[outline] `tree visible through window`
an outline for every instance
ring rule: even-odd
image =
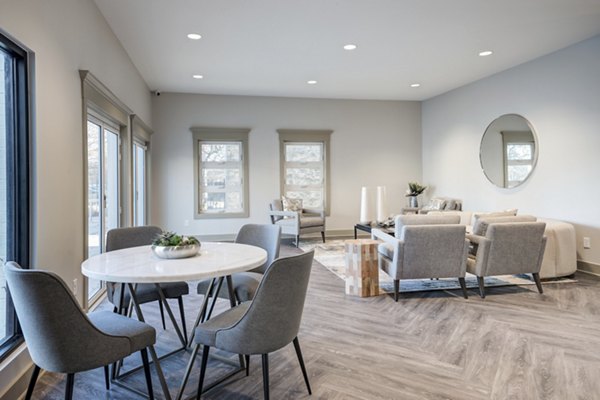
[[[298,130],[278,129],[280,145],[281,194],[290,198],[303,199],[303,208],[323,209],[329,214],[329,196],[330,190],[329,175],[329,151],[331,131],[311,130]]]
[[[249,129],[201,128],[192,128],[195,142],[195,196],[196,200],[195,211],[196,218],[241,217],[248,216],[248,173],[247,144]]]
[[[533,154],[534,152],[533,143],[507,143],[505,151],[506,153],[506,169],[505,174],[507,182],[506,187],[515,187],[527,178],[533,167]]]

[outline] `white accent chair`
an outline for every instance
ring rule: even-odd
[[[289,234],[294,235],[296,242],[296,247],[298,247],[301,234],[315,233],[320,232],[324,244],[325,242],[325,229],[326,219],[324,210],[303,208],[302,212],[290,211],[283,211],[282,199],[274,199],[270,205],[269,215],[271,219],[272,224],[280,226],[283,234]]]

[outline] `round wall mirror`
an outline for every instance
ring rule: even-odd
[[[500,188],[514,188],[526,181],[531,174],[536,165],[538,150],[536,135],[532,126],[526,118],[516,114],[505,114],[496,119],[488,126],[483,135],[480,147],[480,160],[483,171],[488,180]]]

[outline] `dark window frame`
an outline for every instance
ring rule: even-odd
[[[7,123],[6,127],[7,195],[7,236],[14,240],[7,241],[7,261],[14,261],[18,263],[24,268],[29,268],[30,264],[31,218],[31,189],[33,120],[32,116],[34,93],[33,83],[34,53],[0,30],[0,49],[13,57],[12,85],[9,91],[11,97],[6,106]],[[7,318],[6,331],[12,330],[12,336],[7,336],[0,345],[0,361],[4,360],[17,346],[24,341],[8,291],[6,316],[12,315],[12,318]],[[5,86],[9,82],[4,81]]]

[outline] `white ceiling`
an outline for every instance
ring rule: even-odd
[[[600,0],[211,0],[94,0],[151,89],[172,92],[329,98],[423,100],[557,50],[600,33]],[[203,37],[200,41],[188,40],[186,35],[192,32],[200,33]],[[351,52],[341,49],[347,43],[354,43],[359,47]],[[494,51],[493,56],[479,57],[477,52],[490,49]],[[192,74],[203,74],[204,80],[194,80]],[[415,81],[422,84],[416,89],[408,86]],[[317,85],[306,85],[312,79],[319,81]]]

